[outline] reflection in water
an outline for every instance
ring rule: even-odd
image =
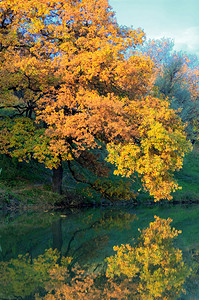
[[[113,229],[115,231],[121,232],[129,228],[130,230],[129,224],[135,221],[136,215],[118,211],[108,210],[107,212],[103,212],[98,216],[90,214],[83,218],[81,228],[77,228],[70,236],[66,250],[63,249],[62,252],[64,256],[73,256],[73,262],[85,263],[87,261],[92,259],[96,262],[96,256],[107,246],[110,241]]]
[[[17,259],[12,259],[7,262],[0,262],[0,299],[7,299],[24,298],[27,296],[32,296],[33,300],[36,292],[40,292],[40,294],[44,294],[45,288],[53,283],[58,285],[61,281],[63,282],[63,278],[56,281],[52,280],[52,283],[51,280],[50,270],[57,270],[57,275],[63,270],[67,271],[68,266],[72,259],[66,258],[60,261],[60,253],[56,250],[50,249],[45,251],[45,253],[32,261],[28,254],[23,256],[19,255]],[[57,264],[61,261],[60,265]]]
[[[53,242],[52,248],[54,249],[58,249],[56,250],[61,251],[62,246],[63,242],[62,235],[62,220],[61,218],[59,219],[58,220],[53,222],[52,225],[52,232],[53,240],[52,244]]]
[[[135,215],[115,210],[109,210],[107,211],[95,211],[91,214],[88,210],[83,214],[66,215],[64,219],[60,217],[60,213],[34,214],[23,215],[16,218],[1,220],[0,233],[3,247],[1,254],[1,260],[6,260],[7,262],[1,264],[0,274],[1,278],[0,298],[5,299],[16,297],[24,297],[33,293],[38,289],[44,288],[40,281],[45,281],[45,277],[40,267],[39,274],[36,270],[39,266],[36,257],[46,249],[51,248],[60,250],[62,254],[57,260],[58,264],[63,256],[73,256],[73,266],[77,260],[80,264],[84,264],[92,259],[95,261],[97,256],[102,263],[101,250],[103,250],[110,241],[112,230],[120,232],[127,228],[131,222],[135,219]],[[29,254],[17,258],[18,253]],[[45,262],[46,268],[50,265]],[[38,267],[35,269],[35,263]]]
[[[138,241],[133,247],[128,244],[115,247],[117,254],[111,257],[107,258],[107,267],[105,272],[92,273],[89,269],[85,270],[81,267],[71,264],[71,257],[61,258],[60,253],[56,250],[49,249],[42,255],[32,261],[28,255],[22,256],[0,264],[0,293],[1,299],[11,299],[17,297],[33,296],[37,293],[37,299],[96,299],[173,299],[181,293],[185,279],[189,273],[189,268],[184,264],[181,251],[173,246],[173,238],[178,235],[178,231],[170,228],[171,219],[166,220],[156,217],[155,221],[150,223],[149,227],[143,231]],[[92,223],[94,227],[97,223]]]
[[[45,296],[44,291],[51,291],[46,287],[48,280],[42,286],[40,275],[33,273],[35,259],[44,254],[46,249],[52,248],[61,251],[61,256],[58,255],[57,262],[60,263],[63,257],[74,257],[69,268],[75,268],[76,261],[81,266],[80,269],[84,269],[84,280],[89,282],[93,280],[99,283],[99,278],[94,280],[92,276],[95,276],[99,272],[104,274],[105,268],[104,258],[114,254],[113,245],[129,244],[133,246],[133,239],[136,241],[139,235],[138,228],[145,229],[152,220],[154,215],[158,215],[162,218],[168,218],[169,216],[174,220],[173,225],[178,229],[183,229],[183,233],[179,237],[174,243],[177,248],[183,249],[183,253],[186,260],[192,267],[192,275],[186,282],[184,286],[187,292],[186,296],[181,295],[179,298],[184,300],[199,299],[199,291],[198,287],[199,277],[199,254],[199,233],[198,229],[199,223],[199,206],[191,207],[164,207],[158,206],[151,208],[136,208],[136,216],[135,213],[135,208],[130,208],[86,209],[83,211],[66,212],[65,214],[57,212],[35,213],[30,213],[26,215],[8,216],[0,218],[0,243],[1,247],[0,256],[0,261],[6,261],[1,266],[1,278],[0,299],[14,299],[14,296],[7,296],[3,295],[2,289],[13,291],[13,286],[15,282],[14,294],[23,297],[29,293],[35,294],[37,290],[43,298]],[[129,280],[126,277],[118,287],[118,282],[107,281],[109,291],[113,293],[115,289],[126,289],[120,286]],[[62,269],[56,271],[61,277],[61,273],[67,271]],[[95,274],[88,278],[87,272],[92,275],[93,270]],[[67,283],[66,277],[70,278],[65,275],[64,283]],[[24,281],[26,281],[26,287],[22,286]],[[19,253],[23,256],[19,259],[18,257]],[[23,258],[26,253],[30,255]],[[7,282],[5,276],[9,276]],[[8,268],[11,273],[7,273]],[[96,294],[97,292],[98,288],[96,285]],[[14,279],[17,274],[16,281]]]
[[[110,241],[109,250],[114,244],[111,240],[115,233],[119,234],[125,230],[131,230],[130,224],[134,221],[136,217],[134,213],[122,212],[118,210],[108,209],[107,211],[99,210],[85,210],[83,213],[78,211],[77,213],[71,214],[69,213],[63,216],[63,215],[57,212],[51,213],[39,213],[24,215],[9,219],[10,218],[1,219],[0,230],[0,243],[1,247],[0,256],[0,260],[8,260],[12,258],[16,258],[18,254],[30,253],[33,257],[37,257],[39,254],[44,253],[45,249],[51,248],[60,250],[64,256],[71,256],[76,257],[75,252],[81,255],[82,260],[86,261],[88,255],[89,258],[88,247],[86,252],[85,249],[85,245],[89,245],[92,252],[98,242],[98,247],[104,248],[105,239],[108,244]],[[101,260],[101,254],[99,251],[98,255]]]
[[[134,295],[134,299],[138,298],[145,299],[176,299],[176,297],[180,295],[185,279],[189,274],[189,268],[184,264],[181,251],[173,246],[173,239],[182,231],[178,231],[173,228],[171,229],[170,224],[172,220],[169,218],[166,220],[155,216],[155,221],[150,223],[149,227],[143,231],[139,239],[139,243],[133,247],[128,244],[114,247],[117,254],[111,257],[107,258],[108,265],[106,274],[112,278],[118,278],[122,281],[123,278],[129,278],[128,285],[130,294]]]
[[[34,257],[44,252],[46,248],[52,247],[51,236],[51,231],[50,227],[52,223],[60,219],[58,215],[54,214],[36,213],[29,213],[27,214],[23,214],[16,217],[14,214],[5,216],[0,219],[0,237],[2,250],[0,253],[0,260],[8,260],[12,258],[16,258],[20,254],[30,253]]]

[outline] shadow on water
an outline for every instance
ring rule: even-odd
[[[154,221],[154,215],[167,219],[169,217],[173,220],[172,225],[178,230],[182,230],[182,234],[175,240],[175,246],[183,250],[183,255],[186,262],[192,266],[192,275],[186,282],[184,287],[187,291],[187,295],[182,295],[180,299],[199,299],[198,285],[199,281],[198,267],[199,263],[199,205],[189,207],[181,206],[170,206],[164,207],[158,206],[145,208],[125,207],[88,209],[59,212],[60,211],[32,212],[24,214],[16,214],[0,215],[0,261],[4,262],[8,262],[14,259],[18,259],[18,255],[29,255],[24,261],[20,260],[15,267],[19,275],[18,281],[24,282],[33,277],[37,281],[30,283],[27,292],[23,284],[15,283],[19,286],[14,287],[19,299],[27,296],[32,286],[32,292],[34,295],[35,285],[39,291],[40,275],[33,274],[31,265],[38,256],[44,254],[46,249],[56,249],[61,252],[61,256],[57,256],[57,263],[60,263],[62,257],[72,257],[71,269],[77,261],[80,266],[85,268],[90,272],[104,270],[104,259],[114,254],[113,245],[129,244],[133,245],[133,241],[136,241],[139,234],[138,228],[142,229],[147,227],[149,223]],[[30,268],[25,273],[28,278],[23,278],[24,271],[19,272],[20,266],[28,263]],[[3,299],[15,299],[10,296]],[[6,268],[10,268],[8,264]]]

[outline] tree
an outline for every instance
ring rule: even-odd
[[[53,0],[49,1],[43,0],[38,3],[33,0],[21,3],[14,0],[7,1],[3,0],[0,4],[1,20],[0,24],[1,58],[0,70],[2,74],[0,83],[1,89],[1,106],[2,114],[0,126],[0,137],[2,141],[0,151],[14,157],[24,160],[36,159],[47,167],[53,170],[53,181],[54,191],[61,192],[61,187],[63,170],[62,165],[63,161],[77,160],[84,152],[99,146],[99,141],[106,144],[114,145],[118,150],[118,145],[137,149],[152,141],[148,133],[157,126],[156,118],[151,116],[150,125],[145,123],[145,118],[150,110],[153,116],[161,109],[160,123],[160,139],[157,135],[150,148],[150,157],[162,171],[157,172],[153,169],[146,173],[150,168],[150,161],[143,159],[141,164],[142,150],[138,161],[139,167],[131,172],[136,171],[144,178],[145,186],[157,198],[169,196],[171,190],[178,187],[173,181],[171,173],[182,165],[182,157],[188,148],[183,130],[180,121],[169,108],[166,101],[162,102],[151,95],[153,64],[149,58],[134,54],[127,56],[128,51],[144,41],[144,33],[140,30],[135,30],[131,28],[119,27],[107,0],[81,0],[65,1]],[[167,154],[165,159],[160,158],[160,150],[154,147],[154,143],[162,145],[162,140]],[[130,165],[138,158],[133,149],[128,154],[126,158]],[[154,177],[161,175],[161,179],[157,189],[164,190],[158,194],[153,182]],[[175,145],[180,141],[181,148],[173,146],[166,146],[168,140],[173,139]],[[166,169],[162,166],[164,161],[168,161]],[[167,118],[173,119],[172,125],[168,122]],[[124,168],[125,160],[121,161]],[[121,162],[115,164],[121,167]],[[115,159],[110,159],[113,164]],[[168,186],[168,192],[164,191]]]
[[[158,39],[147,39],[143,44],[138,47],[138,51],[144,55],[150,58],[154,63],[156,67],[160,68],[165,64],[167,64],[170,59],[172,55],[174,45],[174,41],[172,39],[163,37],[164,38]]]
[[[174,41],[168,38],[164,38],[160,39],[150,39],[138,48],[141,54],[151,58],[155,65],[155,80],[154,78],[155,85],[163,96],[168,98],[171,104],[171,108],[173,108],[181,118],[183,122],[187,124],[186,131],[190,139],[194,140],[198,138],[198,129],[199,107],[198,102],[199,96],[198,92],[199,80],[199,62],[197,56],[195,55],[180,51],[174,51]]]
[[[194,66],[193,63],[194,60],[190,61],[187,55],[180,55],[180,53],[174,53],[169,62],[163,66],[162,71],[158,75],[156,81],[156,85],[161,93],[166,97],[168,97],[172,107],[182,119],[183,123],[187,124],[186,131],[190,139],[194,140],[198,138],[198,134],[197,130],[199,117],[199,101],[198,103],[199,96],[198,92],[199,74],[199,64]]]
[[[123,122],[119,112],[122,106],[118,99],[123,90],[116,82],[120,80],[120,86],[124,75],[124,68],[127,63],[124,59],[124,53],[128,47],[141,42],[144,35],[142,31],[137,31],[126,28],[119,28],[107,1],[48,1],[21,3],[13,1],[1,1],[1,70],[2,74],[1,89],[1,109],[5,111],[1,125],[1,137],[3,141],[1,152],[23,159],[35,158],[54,170],[55,190],[60,191],[62,172],[61,162],[78,156],[84,150],[96,147],[96,138],[104,140],[117,135],[122,129],[118,129],[117,121]],[[138,68],[133,75],[138,73],[141,59],[133,64]],[[140,82],[145,86],[145,81],[140,76]],[[12,137],[13,132],[17,132],[13,141]],[[10,119],[4,117],[6,113]]]

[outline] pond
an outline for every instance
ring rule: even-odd
[[[154,216],[166,219],[169,217],[174,221],[170,225],[183,232],[174,241],[176,247],[182,249],[185,262],[192,267],[192,273],[185,282],[184,287],[186,294],[182,294],[178,299],[199,299],[199,205],[193,205],[188,207],[177,205],[175,206],[169,205],[165,207],[159,205],[151,207],[144,207],[120,206],[104,208],[73,209],[65,211],[52,211],[19,213],[13,212],[0,215],[0,265],[4,266],[0,269],[1,277],[5,279],[3,283],[0,279],[0,299],[34,299],[35,291],[39,290],[39,287],[34,287],[33,280],[31,283],[31,288],[27,286],[30,279],[31,281],[31,267],[33,260],[44,254],[46,249],[58,249],[64,257],[72,257],[72,264],[78,263],[89,271],[101,271],[104,267],[104,259],[114,254],[113,246],[124,244],[133,244],[137,239],[140,234],[138,229],[141,230],[148,227],[150,222],[154,222]],[[29,271],[21,271],[19,262],[15,269],[18,277],[12,273],[12,280],[8,283],[6,279],[7,269],[10,268],[9,261],[14,264],[12,259],[19,260],[19,256],[28,254]]]

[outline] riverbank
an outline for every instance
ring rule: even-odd
[[[66,171],[64,175],[63,190],[63,195],[59,195],[51,191],[51,171],[46,169],[41,165],[34,163],[28,164],[24,163],[20,163],[2,155],[0,158],[0,209],[8,210],[21,209],[31,209],[35,210],[40,209],[53,209],[59,207],[73,207],[96,206],[103,206],[123,204],[124,205],[132,204],[137,205],[153,205],[155,200],[146,193],[142,193],[134,199],[120,202],[121,201],[112,202],[101,197],[98,193],[91,194],[84,185],[76,183],[72,177]],[[184,204],[199,203],[199,191],[198,187],[199,179],[199,145],[195,144],[192,152],[185,156],[183,168],[178,172],[176,172],[175,176],[182,189],[177,191],[173,196],[174,197],[171,203],[176,204],[182,203]],[[169,202],[166,200],[160,202],[161,205],[165,205]]]

